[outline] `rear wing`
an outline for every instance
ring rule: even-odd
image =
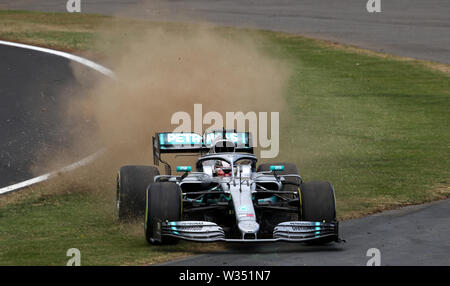
[[[160,162],[166,165],[166,170],[169,175],[172,172],[169,164],[161,159],[161,154],[166,153],[200,153],[200,154],[209,152],[214,144],[217,140],[226,139],[231,141],[235,144],[236,152],[240,152],[253,153],[253,143],[251,133],[247,132],[239,132],[227,130],[222,130],[218,131],[214,131],[206,133],[202,136],[196,133],[168,132],[156,133],[152,139],[154,164],[158,166]]]

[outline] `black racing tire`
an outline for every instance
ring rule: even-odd
[[[299,215],[300,211],[296,213],[286,213],[278,211],[271,211],[262,213],[264,224],[261,226],[264,233],[272,234],[275,226],[282,222],[291,221],[295,221],[299,219]],[[270,165],[282,165],[285,167],[283,171],[276,171],[277,175],[295,174],[299,174],[297,166],[293,163],[279,162],[273,163],[267,163],[259,165],[256,172],[266,171],[270,171]],[[287,178],[285,180],[293,184],[285,184],[282,191],[298,192],[299,188],[296,184],[300,183],[297,178]],[[293,199],[295,195],[282,195],[289,199]],[[288,206],[288,204],[285,205]]]
[[[176,183],[168,182],[156,182],[149,185],[147,189],[145,219],[145,234],[147,242],[154,245],[163,244],[173,244],[178,242],[178,239],[170,237],[163,237],[160,242],[154,238],[154,225],[156,221],[177,221],[181,220],[182,210],[182,195],[181,190]]]
[[[335,198],[334,188],[330,182],[324,181],[315,181],[311,182],[305,182],[300,186],[301,202],[301,218],[306,221],[327,222],[336,221]]]
[[[334,189],[331,183],[326,181],[314,181],[312,182],[305,182],[300,186],[301,200],[301,216],[304,221],[325,222],[329,222],[336,221],[335,198]],[[336,237],[332,236],[317,239],[307,243],[310,245],[324,245],[336,240]]]
[[[138,166],[131,165],[127,166],[122,166],[117,174],[116,193],[116,213],[120,221],[125,221],[131,219],[142,218],[145,212],[146,192],[148,185],[154,181],[154,177],[160,174],[158,169],[153,166]]]

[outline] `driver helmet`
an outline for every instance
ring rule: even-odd
[[[226,177],[231,176],[231,165],[227,162],[219,160],[218,159],[215,163],[215,172],[217,175],[218,176]]]

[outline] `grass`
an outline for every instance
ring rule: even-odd
[[[295,162],[301,162],[300,169],[305,179],[329,179],[337,189],[338,211],[344,218],[384,209],[393,206],[429,201],[442,196],[442,191],[435,192],[437,186],[448,186],[449,136],[449,114],[447,110],[450,106],[449,74],[434,70],[415,62],[370,56],[337,49],[321,49],[313,42],[279,36],[274,38],[283,56],[291,60],[297,71],[293,77],[289,97],[290,113],[285,128],[288,132],[284,142],[283,156]]]
[[[276,58],[289,61],[294,70],[286,95],[290,112],[282,114],[280,160],[296,162],[305,180],[329,179],[335,186],[339,219],[346,219],[404,205],[421,203],[450,197],[448,164],[450,139],[449,125],[450,95],[450,80],[448,66],[380,54],[312,39],[265,31],[225,29],[229,33],[257,35],[267,40],[262,48]],[[64,255],[68,248],[76,247],[82,251],[82,265],[112,265],[147,264],[213,249],[219,246],[184,243],[176,246],[159,248],[146,245],[140,224],[122,225],[116,222],[113,211],[113,178],[110,185],[102,186],[101,194],[88,192],[81,186],[75,186],[70,190],[61,190],[57,183],[47,183],[19,193],[0,197],[0,265],[64,265],[68,258]],[[80,15],[15,11],[0,11],[0,38],[78,52],[91,51],[97,32],[107,25],[113,18],[96,15]],[[163,25],[138,20],[120,19],[122,25]]]
[[[208,249],[213,249],[215,245],[209,245],[181,243],[175,246],[149,247],[143,238],[142,233],[143,226],[139,223],[125,224],[119,224],[115,218],[110,204],[111,200],[87,193],[82,190],[72,190],[67,193],[45,194],[45,190],[38,187],[33,194],[12,204],[0,206],[0,265],[65,265],[70,257],[66,257],[66,251],[71,248],[80,249],[82,265],[134,265],[158,263],[173,258],[177,258],[196,253],[201,253]],[[48,184],[45,188],[49,188]]]

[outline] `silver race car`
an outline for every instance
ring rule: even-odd
[[[116,210],[120,220],[144,217],[146,240],[152,244],[160,244],[173,243],[181,239],[200,242],[246,242],[277,241],[327,243],[340,240],[338,234],[338,223],[336,219],[334,190],[332,185],[327,181],[303,182],[295,164],[289,163],[257,164],[257,157],[253,154],[253,150],[250,133],[231,130],[221,130],[208,133],[202,136],[194,133],[157,133],[153,140],[154,165],[165,164],[166,175],[161,175],[155,166],[122,166],[117,176]],[[160,157],[164,153],[189,153],[198,154],[195,166],[176,166],[177,175],[171,175],[171,166]]]

